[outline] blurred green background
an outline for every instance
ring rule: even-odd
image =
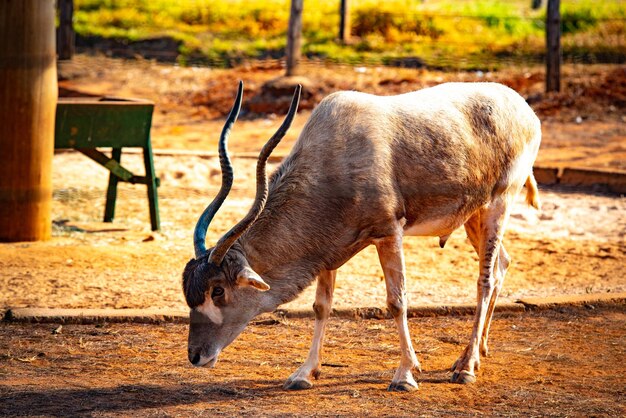
[[[337,41],[339,24],[339,0],[305,0],[303,16],[303,54],[311,59],[345,63],[413,65],[417,62],[440,68],[494,68],[508,63],[541,61],[545,50],[545,5],[538,10],[531,9],[531,0],[483,1],[455,0],[349,0],[352,40],[345,46]],[[290,0],[75,0],[75,28],[80,38],[88,39],[111,38],[125,42],[161,37],[169,37],[179,42],[176,59],[182,64],[192,62],[227,67],[251,59],[283,58],[284,54]],[[563,52],[566,62],[624,62],[626,55],[626,3],[622,0],[572,0],[561,2]]]

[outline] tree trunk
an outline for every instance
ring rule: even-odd
[[[0,0],[0,241],[26,241],[48,239],[51,234],[51,204],[52,194],[51,171],[54,143],[55,115],[57,96],[56,50],[55,39],[55,0]]]
[[[546,92],[556,92],[560,91],[560,70],[562,55],[560,40],[561,33],[560,10],[560,0],[548,0],[548,4],[546,18]]]
[[[287,49],[286,53],[287,57],[287,68],[286,75],[291,76],[295,75],[297,71],[297,67],[301,56],[302,19],[303,4],[303,0],[291,0],[291,6],[287,38]]]

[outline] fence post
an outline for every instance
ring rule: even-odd
[[[60,60],[68,60],[73,57],[75,50],[75,34],[73,28],[73,22],[74,0],[58,0],[59,14],[58,42],[57,49],[58,56]]]
[[[339,36],[339,40],[344,44],[348,44],[350,37],[350,30],[351,26],[350,21],[350,15],[349,11],[348,0],[340,0],[340,19]]]
[[[51,234],[52,178],[52,164],[54,148],[55,114],[57,99],[57,73],[55,43],[55,0],[20,0],[16,1],[0,1],[0,242],[30,241],[49,239]]]
[[[291,5],[289,23],[287,34],[287,48],[286,52],[287,58],[287,68],[286,75],[289,76],[295,75],[301,54],[302,21],[303,0],[291,0]]]
[[[561,33],[560,10],[560,0],[548,0],[546,19],[546,92],[556,92],[560,91],[560,70],[562,55],[560,41]]]

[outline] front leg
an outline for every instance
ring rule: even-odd
[[[418,386],[412,375],[412,369],[416,368],[421,373],[421,368],[413,349],[409,332],[407,317],[407,305],[405,285],[405,268],[402,247],[402,231],[400,227],[398,233],[399,234],[379,241],[376,245],[379,257],[385,278],[387,294],[387,306],[394,319],[399,332],[401,356],[400,364],[388,389],[390,391],[409,391],[416,390]]]
[[[313,307],[316,319],[315,320],[313,340],[308,357],[301,367],[293,373],[285,383],[283,388],[293,390],[308,389],[312,387],[311,378],[317,379],[321,372],[321,353],[323,342],[325,327],[331,311],[336,274],[336,270],[325,270],[320,273],[317,279],[316,299]]]

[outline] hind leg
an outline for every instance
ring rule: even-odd
[[[490,327],[496,303],[503,286],[504,279],[510,260],[510,259],[502,243],[500,246],[500,251],[497,258],[497,269],[495,272],[496,283],[495,284],[495,288],[490,301],[486,319],[485,327],[481,338],[480,347],[480,354],[483,356],[487,356],[489,351],[488,348],[488,339]]]
[[[494,272],[496,281],[495,288],[489,303],[484,330],[481,338],[480,347],[480,353],[483,357],[488,355],[488,338],[490,326],[497,300],[501,291],[506,273],[510,262],[510,258],[502,242],[501,244],[496,263],[497,268]],[[479,252],[480,232],[480,217],[477,213],[469,219],[464,225],[470,242],[478,255]]]
[[[469,228],[475,240],[478,235],[479,275],[477,286],[477,305],[472,333],[469,344],[455,363],[451,381],[458,383],[471,383],[475,381],[475,370],[479,368],[480,362],[480,347],[484,332],[488,330],[486,326],[492,300],[496,294],[498,270],[496,266],[500,252],[501,244],[509,212],[506,196],[499,196],[487,206],[480,209],[477,214],[473,216]],[[478,216],[479,227],[475,217]]]

